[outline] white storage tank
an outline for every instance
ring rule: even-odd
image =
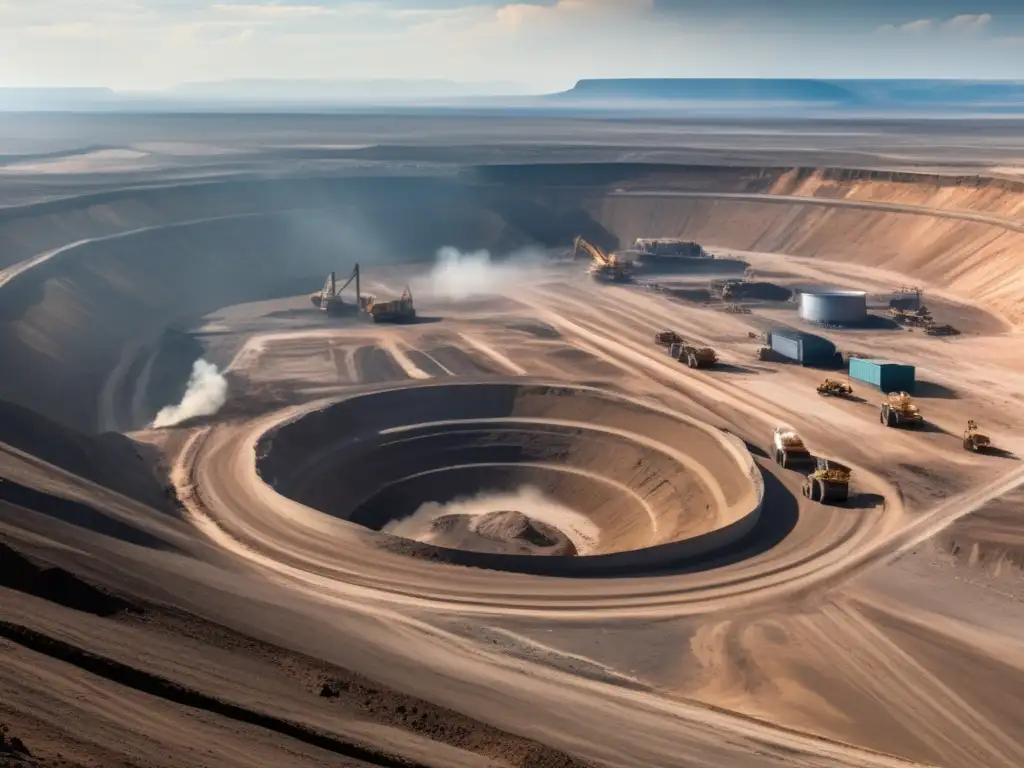
[[[800,294],[799,315],[805,321],[828,325],[858,325],[866,323],[868,317],[866,292],[860,291],[830,290],[826,291],[805,292]]]

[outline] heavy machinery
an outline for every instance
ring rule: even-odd
[[[705,257],[709,255],[699,244],[693,241],[687,241],[677,238],[637,238],[634,247],[645,257],[683,257],[694,258]]]
[[[572,258],[576,259],[581,251],[585,252],[591,256],[592,262],[588,270],[589,274],[596,279],[609,282],[628,282],[632,280],[633,267],[632,262],[622,259],[616,254],[609,254],[579,235],[575,240]]]
[[[683,340],[682,336],[678,333],[672,330],[666,330],[655,333],[655,343],[662,346],[670,347],[674,344],[681,344]]]
[[[415,321],[416,313],[410,288],[406,286],[400,298],[395,300],[385,301],[378,301],[375,296],[370,295],[364,298],[363,304],[364,310],[375,323],[406,323]]]
[[[853,387],[846,383],[826,378],[817,388],[818,394],[822,396],[848,398],[853,395]]]
[[[338,286],[335,271],[329,274],[322,290],[311,295],[310,299],[314,306],[330,315],[354,314],[362,310],[362,301],[360,289],[360,281],[359,265],[357,264],[344,284]],[[356,299],[355,303],[346,303],[342,298],[341,293],[354,281],[355,285]]]
[[[763,346],[758,349],[756,355],[758,360],[764,362],[774,361],[773,349],[767,346]]]
[[[675,359],[685,363],[691,368],[707,368],[716,364],[718,360],[716,352],[711,347],[697,347],[680,342],[676,342],[669,346],[669,355]]]
[[[363,313],[374,322],[391,323],[402,323],[414,321],[416,316],[412,295],[408,285],[399,299],[387,301],[380,301],[372,294],[362,294],[360,286],[360,268],[357,263],[345,283],[338,287],[336,273],[331,272],[321,292],[310,296],[311,301],[316,307],[330,315],[339,315]],[[353,281],[355,286],[355,304],[343,301],[341,294]]]
[[[807,476],[803,486],[803,495],[811,500],[824,504],[839,503],[847,501],[849,494],[849,488],[851,473],[850,468],[831,460],[820,458],[816,458],[816,470]]]
[[[886,399],[881,403],[880,414],[880,422],[888,427],[902,427],[906,426],[913,427],[920,426],[923,422],[923,418],[917,405],[915,405],[907,392],[891,392],[886,395]]]
[[[915,309],[905,309],[897,307],[888,309],[888,313],[894,321],[904,326],[913,328],[916,327],[927,328],[935,323],[926,305],[921,305]]]
[[[992,449],[992,442],[989,436],[979,432],[977,424],[973,420],[969,420],[963,435],[963,449],[977,453]]]
[[[773,430],[773,457],[776,463],[785,468],[792,468],[811,463],[813,458],[800,436],[794,430],[783,427],[778,427]]]

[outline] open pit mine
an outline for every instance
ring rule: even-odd
[[[1024,765],[1024,609],[1021,605],[1024,355],[1019,354],[1024,308],[1024,182],[974,172],[841,169],[779,162],[569,163],[476,163],[411,148],[285,152],[265,144],[244,156],[266,174],[237,175],[236,160],[155,154],[135,169],[51,173],[39,165],[5,175],[9,203],[0,213],[0,724],[0,763],[23,766],[503,766],[507,768],[794,766],[1008,768]]]

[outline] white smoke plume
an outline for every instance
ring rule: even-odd
[[[545,260],[544,254],[536,250],[517,251],[504,260],[493,262],[489,251],[460,252],[457,248],[447,246],[440,249],[437,254],[437,262],[426,279],[425,292],[437,298],[452,300],[458,300],[487,295],[506,295],[514,291],[516,286],[535,281],[543,276]]]
[[[153,422],[152,427],[157,428],[173,426],[193,417],[214,415],[224,404],[227,398],[228,380],[218,371],[218,367],[202,358],[195,361],[185,394],[179,404],[165,407],[159,411]]]

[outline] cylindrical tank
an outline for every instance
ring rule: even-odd
[[[810,322],[832,325],[856,325],[865,323],[867,319],[867,308],[866,293],[861,291],[820,291],[800,293],[799,317]]]

